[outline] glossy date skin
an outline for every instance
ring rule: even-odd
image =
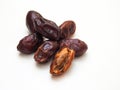
[[[43,17],[42,15],[35,11],[29,11],[26,17],[26,24],[30,32],[35,33],[33,32],[38,32],[43,36],[51,40],[59,40],[60,38],[60,30],[56,23]]]
[[[41,18],[42,17],[38,12],[34,11],[30,11],[27,13],[26,20],[26,25],[31,33],[35,33],[36,31],[36,29],[35,20]]]
[[[38,32],[43,36],[51,40],[59,40],[60,38],[60,30],[58,26],[56,25],[57,24],[52,21],[47,19],[46,19],[42,17],[40,17],[40,18],[35,20],[36,30]]]
[[[59,48],[59,44],[55,41],[53,41],[47,40],[49,41],[44,41],[44,42],[37,50],[34,55],[34,58],[36,62],[40,63],[44,63],[49,61],[50,59],[55,53],[58,49]]]
[[[60,39],[64,39],[68,38],[74,34],[76,29],[76,25],[74,21],[69,20],[64,22],[63,22],[59,27],[61,31],[61,34]]]
[[[75,52],[75,56],[77,57],[82,55],[87,51],[88,47],[86,43],[85,42],[78,39],[65,39],[66,40],[62,40],[60,43],[60,48],[66,47],[70,47],[69,48],[74,50]]]
[[[26,54],[30,54],[36,51],[39,46],[43,41],[43,38],[37,33],[33,33],[29,35],[24,37],[24,38],[20,40],[18,45],[17,46],[17,50],[21,52],[22,53]]]
[[[51,64],[50,69],[50,73],[53,75],[57,76],[62,74],[67,71],[71,64],[74,58],[75,53],[74,50],[67,48],[63,48],[59,50],[55,56],[54,59]]]

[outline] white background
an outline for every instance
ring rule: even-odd
[[[71,90],[110,90],[120,90],[120,0],[0,0],[0,90]],[[73,38],[78,38],[84,41],[88,44],[88,50],[84,56],[75,59],[72,64],[68,71],[64,75],[57,77],[52,77],[49,72],[50,62],[44,65],[38,65],[34,60],[32,55],[27,55],[21,54],[17,51],[16,47],[20,39],[29,34],[25,23],[26,14],[30,10],[35,10],[41,13],[45,17],[56,22],[59,26],[64,20],[75,20],[77,28],[76,32]]]

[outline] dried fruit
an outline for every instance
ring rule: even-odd
[[[40,19],[40,17],[42,17],[38,12],[34,11],[30,11],[27,13],[26,20],[26,25],[28,28],[30,32],[35,33],[36,32],[36,28],[35,21],[36,19]]]
[[[60,38],[63,39],[69,38],[69,37],[73,35],[76,29],[76,25],[75,25],[74,21],[69,21],[71,20],[67,21],[66,21],[62,23],[59,27],[61,30],[61,34]]]
[[[50,60],[50,59],[57,50],[59,46],[57,42],[55,41],[44,41],[44,42],[37,50],[34,55],[34,58],[36,62],[40,63],[44,63]]]
[[[60,30],[56,23],[50,20],[46,19],[41,15],[37,12],[35,11],[30,11],[27,13],[26,20],[26,24],[30,32],[34,33],[37,32],[41,34],[43,36],[51,40],[59,40],[60,38]]]
[[[27,36],[20,40],[18,45],[16,49],[23,53],[28,54],[35,52],[34,57],[35,61],[38,63],[45,63],[52,59],[54,59],[53,60],[50,66],[50,73],[53,75],[57,76],[62,74],[68,70],[74,58],[82,55],[86,52],[88,48],[86,43],[85,42],[78,39],[70,39],[70,37],[74,34],[76,29],[76,25],[74,21],[70,20],[64,22],[58,27],[56,23],[43,17],[42,15],[35,11],[30,11],[27,13],[26,20],[26,25],[28,28],[31,34]],[[45,38],[46,42],[45,40],[44,42],[42,37],[43,37]],[[48,40],[46,40],[47,37]]]
[[[62,40],[60,44],[60,48],[66,47],[70,47],[69,48],[74,50],[75,52],[75,56],[80,56],[84,54],[87,50],[88,48],[86,43],[85,42],[78,39],[64,39],[66,40]]]
[[[36,32],[37,31],[38,32],[43,36],[51,40],[59,40],[60,38],[60,30],[56,23],[53,22],[53,21],[46,19],[42,17],[37,18],[39,19],[35,19]]]
[[[54,59],[50,67],[50,73],[53,75],[60,75],[67,71],[70,66],[72,61],[74,58],[75,53],[74,50],[72,50],[68,48],[64,48],[60,49],[60,51],[58,51],[54,58]]]
[[[17,50],[18,50],[23,53],[28,54],[35,52],[39,46],[43,41],[43,39],[39,34],[35,33],[31,34],[27,36],[26,36],[22,39],[20,41],[18,45],[17,46]]]

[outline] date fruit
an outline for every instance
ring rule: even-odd
[[[59,40],[60,38],[60,30],[56,23],[50,20],[46,19],[43,17],[38,17],[40,18],[35,20],[36,31],[38,32],[43,36],[51,40]]]
[[[60,75],[67,71],[71,64],[73,59],[74,59],[75,52],[73,52],[75,51],[68,48],[63,48],[61,49],[59,50],[61,51],[58,51],[54,58],[54,59],[51,64],[50,69],[50,73],[53,75]]]
[[[62,74],[66,72],[69,68],[74,58],[82,55],[87,51],[88,47],[86,43],[85,42],[78,39],[70,39],[71,36],[75,33],[76,29],[76,25],[74,21],[70,20],[65,21],[59,26],[54,22],[50,20],[45,18],[39,13],[35,11],[29,11],[26,16],[26,25],[29,30],[31,34],[27,36],[20,40],[18,45],[17,46],[17,50],[25,54],[30,54],[34,52],[35,52],[34,56],[34,60],[38,63],[45,63],[52,59],[54,59],[53,60],[50,66],[50,73],[55,76],[61,75]],[[43,41],[43,38],[45,38],[45,41]]]
[[[35,33],[36,32],[36,28],[35,21],[36,19],[40,19],[42,17],[38,12],[34,11],[30,11],[27,13],[26,20],[26,25],[31,33]]]
[[[86,43],[85,42],[78,39],[64,39],[66,40],[62,40],[60,43],[60,48],[66,47],[70,47],[69,48],[74,50],[75,52],[75,56],[77,57],[82,55],[86,52],[88,48]]]
[[[36,51],[39,46],[43,41],[43,39],[40,35],[36,33],[33,33],[29,35],[24,37],[24,38],[20,40],[19,44],[17,46],[17,50],[25,54],[30,54]]]
[[[69,21],[71,20],[67,21],[66,21],[62,23],[59,27],[61,31],[61,35],[60,38],[63,39],[69,38],[69,37],[73,35],[76,29],[76,23],[75,25],[74,21]]]
[[[59,46],[57,42],[55,41],[51,41],[47,40],[49,41],[44,41],[44,42],[37,50],[34,55],[34,58],[36,62],[40,63],[44,63],[48,61],[49,61],[52,56],[53,54],[54,56],[54,54],[57,50]]]

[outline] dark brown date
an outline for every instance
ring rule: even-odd
[[[69,37],[73,35],[76,29],[76,23],[75,25],[74,21],[66,21],[62,23],[59,27],[61,31],[61,35],[60,38],[63,39],[69,38]]]
[[[75,56],[77,57],[82,55],[86,52],[88,48],[86,43],[85,42],[78,39],[65,39],[67,40],[62,40],[60,43],[60,48],[66,47],[70,47],[69,48],[74,50],[75,52]]]
[[[75,53],[74,50],[70,49],[65,47],[65,48],[60,49],[55,56],[53,62],[51,64],[50,69],[50,73],[53,75],[60,75],[67,71],[70,66],[72,61],[74,58]]]
[[[35,61],[39,63],[44,63],[50,60],[50,59],[54,54],[57,50],[59,46],[59,44],[55,41],[51,41],[47,40],[49,41],[44,41],[44,42],[38,49],[35,53],[34,56]]]
[[[35,21],[36,19],[40,19],[42,17],[38,12],[34,11],[30,11],[27,13],[26,20],[26,24],[30,32],[35,33],[36,32],[36,28]]]
[[[39,46],[43,41],[43,39],[40,35],[36,33],[33,33],[29,35],[24,37],[24,38],[20,40],[19,44],[17,46],[17,50],[23,53],[28,54],[35,52]]]
[[[60,38],[60,30],[58,26],[57,27],[56,23],[53,22],[53,21],[45,19],[46,18],[41,17],[40,18],[35,20],[35,24],[37,29],[35,30],[38,32],[43,36],[51,40],[59,40]]]

